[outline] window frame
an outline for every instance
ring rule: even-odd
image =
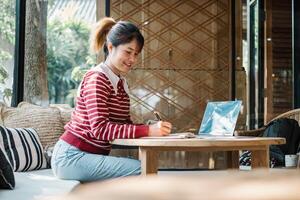
[[[11,106],[15,107],[17,106],[19,102],[23,101],[24,87],[24,64],[25,42],[25,32],[26,10],[26,0],[16,0],[16,28],[15,26],[16,34],[15,38],[14,63],[13,84],[12,98],[11,102]]]

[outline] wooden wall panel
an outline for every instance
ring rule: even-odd
[[[230,58],[229,51],[230,53],[229,0],[215,0],[205,1],[191,0],[187,1],[173,0],[126,0],[121,1],[111,0],[111,16],[117,19],[129,20],[139,25],[145,38],[145,45],[138,64],[136,66],[128,76],[128,80],[131,91],[132,107],[132,115],[135,121],[143,122],[151,116],[154,109],[159,111],[165,119],[170,121],[177,126],[179,132],[191,128],[198,129],[200,124],[207,100],[229,100],[230,81],[229,76]]]
[[[147,120],[153,118],[152,110],[158,110],[164,119],[172,122],[177,131],[185,131],[189,129],[198,130],[207,101],[212,100],[228,100],[230,96],[230,70],[231,62],[230,47],[231,43],[230,36],[230,0],[210,0],[206,1],[192,0],[111,0],[111,16],[118,20],[129,20],[140,26],[145,39],[145,45],[136,67],[129,73],[127,77],[131,93],[132,116],[134,121],[143,123]],[[195,167],[208,167],[207,154],[180,152],[175,155],[171,153],[164,153],[164,157],[174,157],[172,162],[176,162],[176,159],[187,159],[184,166]],[[160,166],[167,166],[167,163],[160,163]]]

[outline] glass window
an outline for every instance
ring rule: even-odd
[[[25,40],[24,69],[24,96],[23,100],[34,104],[47,106],[50,103],[68,103],[73,107],[74,103],[73,98],[77,87],[84,71],[94,63],[95,58],[89,57],[89,42],[90,28],[96,21],[96,10],[98,1],[92,0],[61,0],[37,1],[31,0],[26,5]]]
[[[96,22],[96,0],[53,0],[48,6],[47,33],[47,49],[48,83],[48,90],[50,103],[67,103],[74,107],[74,95],[76,94],[76,90],[84,73],[88,68],[95,63],[95,58],[90,56],[89,55],[89,38],[91,25]]]
[[[16,2],[11,0],[1,0],[0,5],[0,11],[1,9],[0,16],[0,101],[6,103],[4,104],[10,105],[11,101],[12,93],[13,73],[14,69],[14,60],[13,62],[14,54],[15,28],[15,6]]]
[[[248,114],[248,122],[250,129],[257,128],[267,123],[275,117],[293,108],[293,81],[292,52],[293,49],[292,36],[293,31],[292,26],[292,1],[281,0],[273,1],[247,0],[243,0],[243,58],[243,62],[247,75],[247,92]]]

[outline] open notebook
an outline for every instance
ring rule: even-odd
[[[154,139],[159,138],[172,139],[192,138],[197,137],[222,136],[233,136],[234,131],[239,113],[241,109],[241,101],[220,101],[218,102],[208,102],[202,120],[199,130],[198,135],[196,135],[190,132],[174,133],[169,134],[171,135],[165,136],[159,136],[155,137],[151,136],[142,138]]]

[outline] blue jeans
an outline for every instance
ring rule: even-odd
[[[69,144],[62,140],[59,140],[56,144],[54,148],[51,160],[51,166],[53,171],[56,176],[62,179],[77,180],[82,182],[86,182],[113,178],[122,177],[133,175],[139,175],[141,172],[141,166],[140,161],[132,159],[120,157],[116,157],[96,154],[89,153],[82,151],[75,147]]]

